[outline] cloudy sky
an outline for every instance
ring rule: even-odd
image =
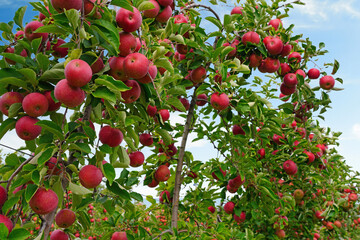
[[[331,92],[332,104],[332,109],[325,114],[326,121],[319,120],[323,126],[329,126],[335,131],[343,132],[338,150],[345,158],[348,164],[354,167],[354,169],[360,171],[360,159],[359,154],[356,149],[360,146],[360,86],[359,65],[360,47],[359,43],[360,35],[360,1],[354,0],[302,0],[307,4],[304,6],[297,6],[289,12],[291,17],[285,20],[284,24],[288,26],[291,22],[295,24],[294,33],[303,33],[305,37],[310,37],[316,46],[320,42],[324,42],[329,53],[320,59],[318,63],[331,62],[335,59],[339,61],[341,66],[336,76],[343,78],[344,82],[342,86],[337,82],[335,86],[345,88],[345,91],[335,92]],[[0,0],[0,22],[8,22],[12,18],[15,10],[29,1],[24,0]],[[192,144],[188,144],[189,149],[193,152],[196,159],[205,160],[213,157],[216,152],[211,150],[213,147],[204,140]],[[14,133],[8,133],[0,142],[16,148],[24,144]],[[214,9],[222,16],[231,11],[232,7],[228,6],[220,6]],[[35,14],[28,8],[25,19],[28,21]],[[178,122],[182,122],[182,119],[176,116],[172,116],[172,123]],[[148,188],[144,189],[140,190],[147,194],[151,193]],[[190,140],[195,138],[195,136],[191,136]]]

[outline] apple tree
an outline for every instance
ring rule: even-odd
[[[359,173],[353,172],[336,150],[339,134],[319,125],[331,103],[330,96],[343,80],[336,76],[339,62],[316,64],[326,52],[324,42],[316,46],[306,36],[293,34],[294,25],[282,24],[296,5],[303,5],[302,0],[249,0],[236,6],[230,2],[212,0],[206,3],[168,0],[44,0],[30,3],[36,14],[31,22],[23,23],[26,6],[18,9],[9,23],[1,23],[0,98],[1,121],[0,134],[3,144],[9,134],[16,134],[24,146],[16,146],[13,153],[5,155],[1,171],[0,202],[0,239],[124,239],[355,239],[360,234],[358,210]],[[196,159],[188,147],[190,133],[198,136],[192,141],[207,140],[218,153],[210,159]],[[148,195],[146,199],[136,191],[139,185],[154,188],[159,192],[159,201]],[[230,12],[220,17],[218,9],[228,7]],[[175,115],[184,122],[174,124],[172,120]]]

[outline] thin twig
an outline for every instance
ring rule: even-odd
[[[15,176],[22,170],[23,166],[30,162],[33,158],[33,156],[31,156],[31,157],[20,164],[20,165],[13,173],[10,177],[7,184],[6,188],[6,192],[9,192],[10,185]]]
[[[32,156],[31,154],[24,152],[20,150],[18,150],[14,148],[0,143],[0,147],[1,146],[8,148],[17,152],[19,152],[25,155]]]

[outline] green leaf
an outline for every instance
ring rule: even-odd
[[[139,11],[150,10],[155,8],[155,6],[149,1],[145,1],[143,2],[137,7]]]
[[[165,145],[170,145],[172,140],[172,136],[168,133],[169,132],[163,129],[157,128],[156,131],[161,137],[164,142]]]
[[[6,165],[13,166],[15,166],[19,164],[20,162],[19,157],[15,154],[14,153],[9,155],[8,155],[5,160]]]
[[[25,12],[27,8],[27,6],[24,6],[20,8],[16,11],[14,18],[13,18],[15,23],[21,28],[23,27],[23,19]]]
[[[81,195],[91,194],[93,192],[88,189],[82,186],[75,184],[71,182],[69,182],[69,190],[71,190],[74,194]]]
[[[81,152],[87,153],[87,154],[91,153],[91,149],[88,144],[84,143],[76,142],[78,143],[71,143],[69,147],[69,149],[73,149],[77,150]]]
[[[173,66],[172,65],[169,61],[168,59],[164,58],[160,58],[155,60],[154,65],[156,65],[158,67],[162,67],[169,71],[169,72],[173,74],[174,72]]]
[[[20,199],[20,197],[11,197],[13,198],[9,198],[4,204],[2,208],[2,212],[5,213],[6,213],[16,204],[17,204]]]
[[[79,22],[80,16],[78,11],[74,9],[69,9],[71,10],[65,10],[65,14],[71,25],[73,29],[77,29],[77,28],[79,24]]]
[[[62,208],[62,206],[64,195],[64,191],[62,185],[61,178],[58,178],[58,179],[54,184],[52,188],[53,190],[57,195],[59,200],[58,203],[58,207],[61,208]]]
[[[118,151],[119,161],[117,161],[112,165],[116,168],[125,168],[129,167],[130,161],[130,159],[125,149],[121,145],[118,149]]]
[[[36,77],[36,73],[31,69],[27,68],[22,68],[24,69],[19,69],[18,72],[20,72],[34,87],[37,86],[38,82]]]
[[[48,33],[59,34],[63,35],[67,34],[67,31],[63,29],[56,25],[52,24],[48,25],[45,25],[36,29],[35,33]]]
[[[340,63],[335,59],[334,61],[332,73],[331,72],[332,75],[336,74],[340,66]]]
[[[55,153],[57,150],[58,149],[54,147],[50,147],[50,148],[45,149],[47,150],[42,151],[38,154],[36,155],[38,156],[37,161],[38,164],[41,165],[48,161]]]
[[[15,240],[24,240],[28,238],[28,237],[32,235],[25,229],[21,228],[17,228],[17,229],[12,230],[9,236],[8,235],[8,239]]]
[[[28,90],[26,82],[22,80],[15,77],[8,77],[4,78],[1,78],[0,81],[0,85],[3,87],[8,87],[6,86],[11,85],[23,88],[27,90]]]
[[[2,124],[1,122],[0,129],[0,140],[6,133],[6,132],[14,128],[15,128],[16,123],[17,121],[15,119],[10,118],[6,119]]]
[[[46,70],[47,70],[50,63],[50,61],[48,57],[49,56],[47,56],[42,53],[38,53],[36,56],[37,61],[41,69]]]
[[[33,184],[28,184],[25,191],[25,199],[28,203],[29,202],[33,195],[34,195],[38,188],[38,186]]]
[[[4,223],[0,223],[0,239],[5,239],[3,240],[7,239],[9,233],[8,229],[5,225]]]
[[[221,23],[217,18],[209,16],[209,17],[204,18],[209,21],[218,27],[220,31],[222,29],[222,25]]]
[[[34,124],[40,126],[44,129],[56,135],[60,140],[64,140],[65,139],[64,136],[62,129],[55,123],[51,121],[47,120],[41,120]]]
[[[120,197],[126,200],[131,200],[129,192],[128,192],[120,187],[120,186],[115,180],[112,185],[109,185],[109,181],[107,181],[106,184],[107,189],[114,193]]]
[[[1,53],[2,57],[3,55],[4,57],[14,61],[23,65],[25,65],[26,61],[26,58],[22,56],[15,53]]]
[[[32,172],[31,175],[31,179],[35,184],[39,184],[40,178],[40,174],[38,170],[36,170]]]
[[[183,36],[179,34],[177,35],[172,34],[169,38],[169,40],[171,40],[177,42],[181,44],[185,44],[185,42]]]
[[[179,110],[183,112],[186,112],[186,109],[179,99],[175,97],[170,97],[167,101],[167,103],[173,106]]]
[[[126,85],[123,81],[118,81],[116,80],[112,77],[108,75],[103,75],[96,79],[95,78],[95,83],[99,85],[103,85],[107,87],[108,87],[108,89],[114,92],[122,92],[132,89]]]
[[[116,27],[110,22],[100,19],[102,20],[98,20],[90,26],[93,31],[95,32],[105,40],[108,44],[102,44],[105,48],[111,52],[115,52],[115,54],[117,54],[119,50],[120,43],[120,39],[118,31]],[[107,45],[109,45],[113,47],[111,48],[107,47]]]
[[[111,102],[115,103],[116,101],[116,95],[106,87],[99,87],[91,94],[95,97],[98,98],[102,98]]]
[[[143,198],[141,194],[135,192],[131,192],[130,194],[131,198],[132,198],[140,202],[143,202]]]
[[[150,195],[147,195],[146,198],[146,200],[153,204],[156,204],[156,200]]]
[[[110,185],[112,185],[113,182],[116,176],[115,170],[113,166],[111,164],[107,163],[103,165],[104,173],[105,176],[108,180]]]
[[[19,110],[22,108],[22,104],[20,103],[15,103],[13,104],[12,104],[8,110],[8,117],[11,118],[12,118],[18,115]]]
[[[42,76],[41,76],[39,80],[41,81],[41,80],[49,82],[56,83],[57,81],[65,78],[64,71],[64,63],[58,63],[52,68],[44,72]]]
[[[10,25],[6,23],[2,22],[0,24],[0,31],[2,31],[6,33],[12,33],[12,27],[10,27]]]
[[[127,0],[112,0],[111,3],[111,5],[113,5],[121,7],[126,9],[130,11],[133,11],[133,6],[130,4],[129,3]]]

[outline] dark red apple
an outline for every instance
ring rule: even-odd
[[[15,103],[22,103],[23,99],[24,99],[23,95],[17,92],[7,92],[2,95],[0,99],[0,110],[4,115],[8,116],[8,111],[11,105]]]
[[[140,28],[140,27],[142,23],[142,18],[141,14],[137,8],[133,7],[133,11],[132,12],[124,8],[120,8],[117,13],[116,16],[116,21],[119,27],[123,29],[123,31],[128,32],[133,32]]]
[[[105,144],[109,145],[111,147],[115,147],[120,145],[123,140],[123,135],[121,131],[119,129],[110,127],[111,126],[105,126],[101,128],[99,134],[99,138],[102,143]]]
[[[46,190],[45,188],[39,188],[30,200],[29,204],[32,210],[36,213],[40,215],[45,215],[53,211],[57,208],[58,204],[58,197],[57,195],[54,191],[50,189]]]
[[[120,32],[119,34],[120,42],[119,51],[120,51],[119,55],[125,57],[131,53],[133,53],[135,50],[137,46],[136,38],[130,33],[124,32]]]
[[[38,28],[44,26],[41,22],[35,21],[31,21],[33,22],[29,22],[25,27],[24,31],[25,33],[25,37],[30,41],[37,38],[42,38],[43,43],[48,37],[48,33],[34,33]]]
[[[97,187],[101,183],[103,176],[103,175],[100,169],[97,167],[93,165],[87,165],[83,167],[82,167],[80,171],[79,172],[79,178],[81,185],[82,185],[86,188],[93,188]]]
[[[63,0],[51,0],[51,5],[52,3],[53,8],[59,12],[63,12],[65,8],[67,10],[73,9],[80,10],[82,6],[82,0],[73,0],[69,1]]]
[[[309,70],[307,76],[308,74],[309,79],[315,79],[319,78],[320,74],[320,71],[318,69],[314,68],[313,68]]]
[[[61,45],[67,43],[62,39],[58,39],[56,43],[52,46],[52,50],[55,51],[51,54],[54,56],[60,58],[65,58],[63,57],[67,56],[68,52],[68,48],[60,47]]]
[[[170,172],[169,168],[165,165],[160,165],[156,171],[154,176],[157,181],[159,182],[163,182],[167,181],[170,177]]]
[[[17,135],[22,139],[27,141],[32,140],[33,140],[39,136],[42,128],[39,126],[35,125],[39,120],[36,118],[31,117],[27,116],[24,116],[18,120],[17,121],[15,127]]]
[[[284,162],[283,167],[284,171],[289,175],[295,175],[297,173],[298,169],[297,165],[292,160],[288,160]]]
[[[128,80],[123,83],[129,87],[131,87],[131,89],[123,92],[121,92],[121,95],[124,100],[124,103],[128,104],[131,103],[135,102],[140,96],[141,94],[141,88],[137,81],[133,80]]]
[[[203,106],[207,103],[208,99],[208,98],[206,94],[200,94],[197,96],[196,105],[201,106]]]
[[[139,151],[134,152],[129,154],[130,162],[130,166],[134,167],[138,167],[142,165],[144,163],[145,157],[143,153]]]
[[[72,210],[68,209],[62,209],[56,214],[55,221],[58,226],[62,228],[67,228],[71,226],[75,221],[76,220],[76,216],[74,212]]]
[[[148,134],[144,133],[140,135],[139,138],[140,143],[145,146],[151,146],[153,143],[153,139],[151,135],[152,134]]]
[[[233,214],[235,206],[234,202],[230,201],[231,202],[227,202],[224,206],[224,211],[229,214]]]

